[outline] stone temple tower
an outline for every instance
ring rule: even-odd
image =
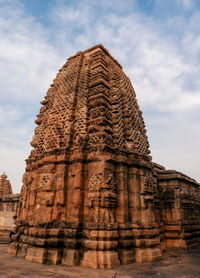
[[[121,264],[127,264],[133,262],[151,261],[161,255],[159,231],[160,222],[159,217],[158,195],[145,127],[141,112],[139,108],[134,90],[129,79],[122,70],[120,65],[101,44],[95,46],[70,57],[59,72],[41,104],[42,106],[35,122],[37,124],[31,144],[33,148],[27,161],[26,171],[23,177],[23,183],[18,213],[18,238],[10,247],[10,253],[25,257],[26,260],[43,263],[78,265],[95,268],[111,268]]]
[[[1,196],[12,194],[12,187],[10,182],[7,178],[7,174],[6,176],[5,171],[0,177],[0,197],[3,197]]]

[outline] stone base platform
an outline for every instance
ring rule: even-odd
[[[132,277],[137,278],[162,277],[169,278],[192,277],[196,278],[199,277],[200,269],[200,248],[190,250],[172,251],[167,251],[161,259],[152,263],[148,262],[142,264],[138,263],[134,263],[127,265],[122,265],[113,269],[91,269],[78,266],[52,265],[46,265],[29,262],[18,256],[14,256],[7,253],[8,245],[4,244],[1,244],[0,261],[1,261],[0,272],[0,277],[4,278],[11,277],[28,277],[32,278],[45,277],[55,277],[64,278],[68,277],[72,278],[76,277],[89,278],[87,277],[100,278],[100,277],[109,278],[115,277],[116,278],[130,278]]]

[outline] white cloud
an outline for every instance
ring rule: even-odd
[[[23,11],[23,7],[19,5],[15,6],[18,2],[14,1],[15,2],[8,1],[8,5],[5,1],[5,4],[0,6],[1,19],[0,20],[0,61],[1,77],[0,81],[3,89],[2,96],[4,101],[8,96],[14,99],[19,99],[25,101],[30,101],[41,98],[41,97],[47,89],[57,69],[61,62],[60,56],[47,40],[47,31],[38,23],[32,17],[28,17]]]
[[[125,69],[129,73],[130,77],[134,76],[134,83],[145,107],[154,105],[157,109],[169,111],[174,110],[190,109],[199,105],[200,86],[196,81],[198,77],[196,72],[199,72],[200,66],[195,60],[191,61],[191,56],[196,58],[200,48],[199,40],[195,37],[194,21],[196,24],[197,18],[195,14],[188,20],[182,16],[174,17],[167,22],[156,21],[150,17],[140,14],[131,12],[124,15],[120,15],[115,12],[107,12],[102,16],[96,16],[94,19],[94,7],[92,4],[75,8],[70,8],[66,5],[61,5],[54,9],[54,21],[59,22],[60,30],[57,39],[62,40],[63,44],[69,40],[68,35],[65,31],[66,25],[73,29],[70,31],[73,33],[75,25],[85,27],[79,32],[74,32],[71,45],[75,46],[76,50],[87,47],[95,43],[102,42],[105,46],[109,48],[113,55],[118,58],[121,64],[125,65]],[[173,28],[174,24],[181,21],[181,27],[183,23],[187,26],[179,41],[175,41],[177,33],[166,34],[163,29],[167,23],[168,29]],[[185,86],[186,80],[192,87],[192,94],[197,97],[191,96],[191,90],[190,86]],[[196,103],[192,100],[196,98]],[[189,20],[189,27],[187,25]]]
[[[28,157],[28,151],[23,149],[12,148],[12,146],[1,146],[0,149],[0,173],[2,173],[5,171],[12,185],[13,191],[15,193],[19,193],[19,191],[22,185],[22,176],[24,172],[25,166],[25,162],[24,157]]]
[[[182,8],[186,10],[190,10],[194,8],[195,5],[193,0],[177,0],[177,2]]]

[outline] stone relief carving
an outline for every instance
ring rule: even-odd
[[[88,199],[89,199],[88,203],[89,207],[91,207],[112,208],[116,206],[116,204],[115,183],[112,174],[108,176],[109,177],[105,180],[103,176],[103,173],[97,173],[92,176],[89,182],[89,188]]]
[[[42,173],[44,174],[40,174],[38,186],[38,189],[43,190],[41,191],[51,190],[53,189],[54,183],[54,174],[50,173]]]

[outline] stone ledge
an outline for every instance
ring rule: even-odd
[[[200,189],[200,183],[198,183],[195,179],[191,178],[184,174],[175,170],[160,170],[156,169],[156,171],[158,175],[158,180],[173,179],[177,179],[186,181],[191,183],[196,186],[194,187],[199,187]]]

